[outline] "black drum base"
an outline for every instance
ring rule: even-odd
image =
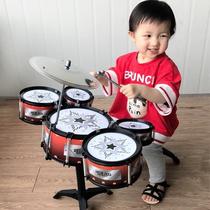
[[[53,197],[54,199],[58,199],[62,197],[63,196],[71,197],[72,198],[78,200],[79,204],[79,208],[80,210],[84,210],[88,208],[88,205],[87,200],[92,197],[99,194],[104,193],[111,195],[113,192],[111,190],[104,188],[100,187],[90,188],[86,189],[85,185],[84,172],[83,165],[81,164],[75,165],[76,169],[77,183],[78,189],[72,189],[62,190],[56,193]]]

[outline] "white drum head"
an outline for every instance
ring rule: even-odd
[[[111,132],[106,132],[108,133],[103,133],[95,136],[88,142],[87,149],[90,155],[99,160],[104,161],[112,162],[121,161],[128,159],[130,157],[136,152],[137,148],[136,142],[130,137],[127,135],[121,133]]]
[[[80,89],[72,88],[68,89],[66,92],[67,96],[75,100],[84,101],[86,101],[90,99],[90,95],[85,91]]]
[[[119,122],[119,126],[123,128],[131,129],[135,130],[150,129],[150,126],[149,125],[142,122],[134,121],[125,121],[120,123]]]
[[[30,90],[26,92],[22,95],[23,99],[29,102],[36,103],[51,103],[55,102],[59,100],[59,95],[51,91],[42,89],[36,89],[34,90]]]
[[[90,109],[78,108],[66,108],[68,109],[64,109],[60,110],[59,119],[57,125],[56,123],[56,128],[61,131],[64,132],[69,133],[73,133],[79,135],[87,135],[92,132],[96,130],[104,128],[108,128],[109,124],[109,120],[105,116],[98,112]],[[57,115],[57,112],[50,117],[50,121],[51,123],[55,123]]]

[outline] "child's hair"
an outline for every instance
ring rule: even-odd
[[[156,0],[147,0],[138,4],[133,10],[130,16],[129,21],[129,31],[134,32],[135,32],[140,22],[141,23],[147,21],[151,21],[151,22],[155,21],[160,22],[169,22],[170,26],[170,34],[171,36],[175,33],[176,23],[175,17],[173,12],[169,5],[165,2]]]

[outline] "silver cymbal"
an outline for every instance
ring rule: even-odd
[[[71,86],[72,87],[86,89],[94,89],[96,88],[91,85],[86,82],[93,79],[93,77],[88,73],[79,70],[71,65],[70,61],[60,60],[55,59],[47,57],[43,57],[39,56],[37,57],[33,57],[28,60],[30,64],[33,68],[35,70],[41,74],[58,82],[62,84]]]

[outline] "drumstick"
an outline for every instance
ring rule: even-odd
[[[106,76],[108,75],[105,75],[105,71],[101,72],[100,70],[98,73],[97,71],[96,78],[99,77],[103,77],[104,78],[113,84],[118,88],[121,88],[121,85],[120,85],[111,79]]]
[[[118,88],[121,88],[121,85],[120,85],[111,79],[106,76],[108,75],[105,75],[105,71],[101,72],[103,71],[100,71],[96,73],[96,78],[98,77],[102,77],[104,78],[113,84]],[[146,106],[146,99],[142,97],[140,96],[142,95],[139,95],[135,97],[134,100],[135,100],[137,99],[142,101],[144,106],[145,104]],[[87,79],[85,80],[88,85],[93,87],[94,85],[95,87],[95,82],[89,79]],[[91,84],[92,82],[92,86]]]

